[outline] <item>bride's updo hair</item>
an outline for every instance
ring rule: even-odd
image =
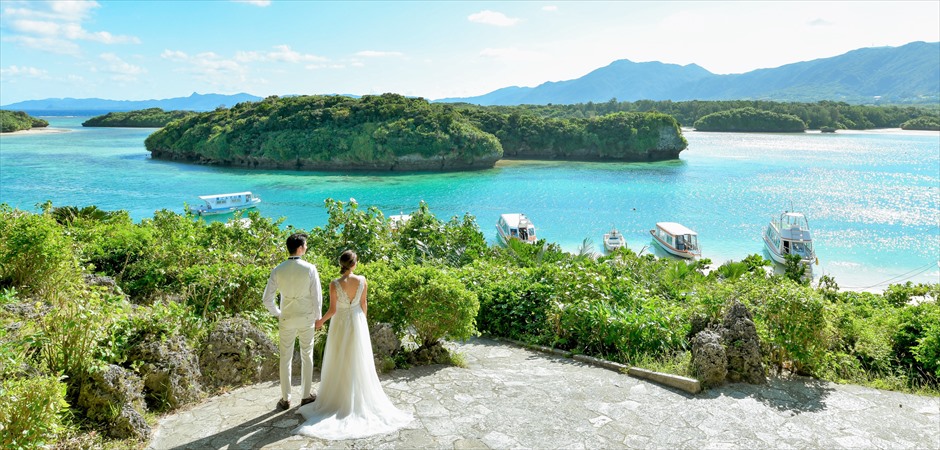
[[[341,275],[347,275],[352,268],[356,265],[358,258],[356,253],[352,250],[346,250],[340,255],[339,259],[339,263],[341,270]]]

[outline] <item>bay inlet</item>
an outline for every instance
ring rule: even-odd
[[[36,205],[50,199],[55,206],[94,205],[107,210],[126,209],[139,221],[162,209],[183,212],[185,203],[197,205],[199,195],[251,191],[261,197],[260,214],[306,230],[326,224],[325,198],[356,199],[361,207],[376,206],[387,215],[412,212],[423,200],[440,219],[472,213],[487,239],[496,243],[495,223],[501,213],[523,212],[538,226],[538,236],[574,252],[587,238],[597,252],[603,251],[602,236],[614,226],[622,232],[630,249],[655,253],[648,231],[659,221],[679,222],[698,232],[704,255],[716,264],[764,252],[760,236],[769,219],[787,209],[806,213],[814,233],[819,263],[813,273],[833,275],[842,289],[881,291],[891,283],[940,281],[940,133],[886,130],[791,134],[707,133],[683,130],[690,146],[676,161],[652,163],[605,163],[502,160],[492,169],[468,172],[432,173],[350,173],[262,171],[192,165],[151,159],[142,142],[154,129],[82,128],[85,117],[45,117],[52,127],[70,132],[3,135],[0,139],[0,202],[35,212]]]

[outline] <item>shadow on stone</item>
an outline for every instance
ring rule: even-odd
[[[291,437],[293,429],[301,423],[302,416],[296,415],[296,407],[285,411],[274,410],[233,426],[226,430],[188,443],[173,447],[174,450],[191,449],[230,448],[262,448],[266,446]]]
[[[834,390],[828,383],[819,380],[809,379],[793,379],[771,378],[764,384],[757,385],[741,383],[729,384],[706,391],[704,398],[714,399],[723,396],[739,399],[750,397],[767,406],[781,412],[789,412],[795,415],[822,411],[827,408],[825,401]]]

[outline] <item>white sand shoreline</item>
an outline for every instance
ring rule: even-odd
[[[20,136],[25,135],[46,134],[63,133],[75,131],[70,129],[56,128],[42,127],[40,128],[32,128],[25,130],[21,130],[13,132],[0,133],[0,136]]]

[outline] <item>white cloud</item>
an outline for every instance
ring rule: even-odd
[[[7,68],[0,68],[0,75],[7,77],[15,77],[48,79],[47,71],[33,67],[27,66],[20,66],[12,65]]]
[[[513,48],[485,48],[478,53],[482,57],[503,61],[522,62],[527,62],[542,61],[546,59],[547,55],[543,53]]]
[[[272,47],[275,49],[269,52],[247,51],[240,51],[235,54],[235,61],[246,63],[260,61],[268,61],[294,63],[307,62],[316,62],[327,61],[327,59],[318,55],[300,53],[291,49],[288,45],[279,45]]]
[[[6,39],[29,48],[60,54],[80,55],[80,49],[76,41],[90,41],[104,44],[141,43],[136,36],[115,35],[107,31],[88,31],[80,23],[89,17],[93,9],[101,6],[95,1],[53,1],[44,3],[28,3],[31,8],[5,8],[3,19],[9,24],[10,36]]]
[[[4,41],[15,42],[27,48],[58,54],[77,56],[81,53],[78,45],[71,41],[52,37],[35,37],[23,35],[8,37]]]
[[[270,6],[271,2],[270,0],[231,0],[236,3],[241,3],[248,4],[261,7],[265,7]]]
[[[248,69],[238,61],[224,58],[213,52],[205,52],[194,55],[190,55],[181,51],[165,49],[161,54],[162,58],[185,64],[178,70],[193,74],[196,79],[215,85],[230,83],[236,81],[246,81]]]
[[[344,69],[347,67],[343,64],[332,64],[309,64],[304,67],[309,70],[330,69]],[[361,67],[363,65],[360,63],[352,63],[353,66]]]
[[[100,7],[99,3],[95,1],[81,1],[67,0],[65,1],[53,1],[49,2],[50,8],[55,15],[65,20],[71,20],[78,21],[83,20],[89,16],[92,9]]]
[[[820,18],[816,19],[808,22],[808,25],[813,26],[829,26],[833,25],[833,23],[824,19]]]
[[[161,55],[162,58],[177,61],[182,61],[188,59],[188,55],[184,52],[180,51],[170,50],[167,49],[162,52]]]
[[[379,51],[366,50],[355,53],[356,56],[367,57],[399,57],[404,56],[403,53],[394,51]]]
[[[552,12],[556,12],[558,9],[558,7],[553,5],[546,5],[548,6],[544,6],[541,8],[543,11]]]
[[[505,27],[514,25],[519,22],[520,19],[507,17],[504,13],[487,10],[483,10],[483,11],[469,15],[468,20],[472,22],[487,24],[488,25],[501,26]]]
[[[105,53],[98,56],[108,64],[102,71],[110,73],[113,80],[120,81],[137,81],[137,76],[147,72],[141,67],[128,63],[113,53]]]

